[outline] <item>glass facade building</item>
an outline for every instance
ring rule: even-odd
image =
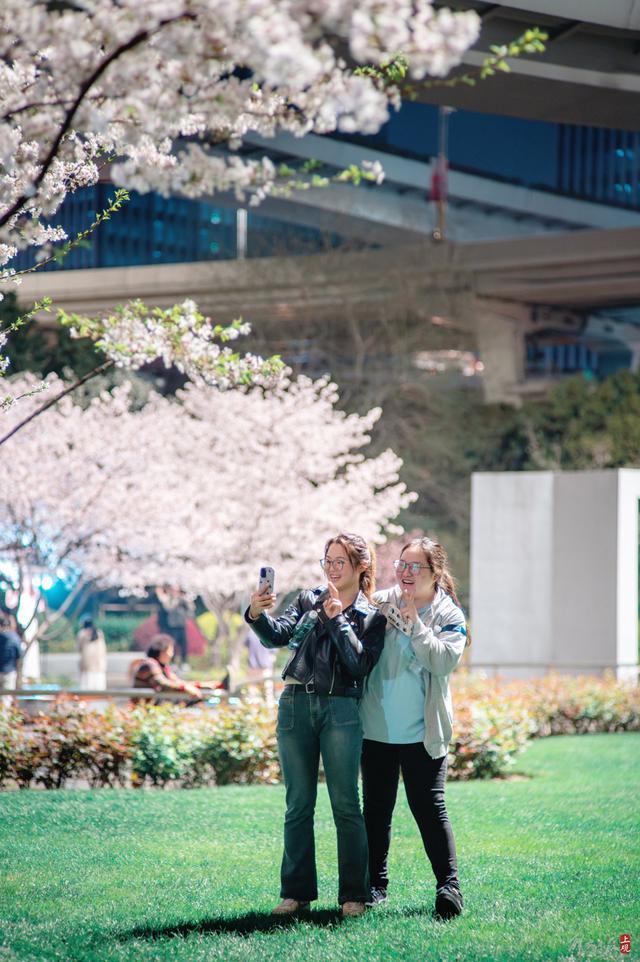
[[[640,210],[640,152],[640,133],[599,128],[562,125],[559,129],[558,164],[558,186],[561,191],[569,195],[621,206],[636,210]]]
[[[131,200],[89,236],[86,244],[71,251],[62,264],[48,264],[45,270],[133,266],[237,258],[236,208],[217,205],[210,200],[167,197],[154,193],[140,194],[131,191]],[[293,225],[262,216],[249,209],[247,219],[247,257],[313,253],[334,245],[340,239],[309,227]],[[52,222],[63,227],[70,238],[87,229],[97,214],[108,206],[109,198],[114,196],[114,185],[101,182],[93,186],[81,189],[68,196]],[[11,264],[19,270],[34,264],[33,249],[21,252]]]

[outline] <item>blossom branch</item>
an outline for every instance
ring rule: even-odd
[[[36,418],[59,402],[62,398],[70,394],[91,379],[105,372],[116,365],[114,361],[110,359],[92,370],[56,395],[38,408],[16,425],[0,439],[0,447],[5,443],[19,431]]]
[[[37,176],[29,188],[18,198],[10,209],[0,216],[0,228],[14,217],[37,191],[57,154],[61,143],[64,137],[70,130],[75,116],[89,90],[94,86],[110,65],[127,53],[139,46],[168,25],[187,19],[193,19],[193,15],[186,13],[179,16],[162,21],[152,30],[144,30],[139,32],[128,41],[113,51],[101,62],[83,83],[71,107],[67,112],[58,132]]]

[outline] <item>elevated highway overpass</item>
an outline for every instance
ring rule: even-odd
[[[588,312],[640,304],[640,227],[612,230],[585,230],[479,243],[457,244],[412,243],[379,250],[343,251],[308,256],[74,271],[67,270],[26,276],[20,289],[20,299],[27,302],[49,294],[56,305],[72,312],[98,315],[135,296],[152,306],[167,306],[188,297],[194,298],[205,312],[220,321],[242,316],[265,331],[295,332],[302,319],[319,323],[350,313],[369,319],[390,317],[401,308],[421,322],[439,314],[448,318],[454,326],[473,333],[485,367],[484,384],[487,400],[517,402],[526,388],[524,372],[524,336],[551,326],[570,331],[581,330]]]
[[[472,88],[461,85],[454,88],[433,86],[419,91],[419,99],[429,103],[442,103],[458,108],[532,119],[615,128],[632,131],[640,130],[638,99],[640,92],[639,52],[640,32],[640,3],[635,0],[486,0],[436,0],[436,5],[477,10],[482,20],[482,30],[476,45],[465,54],[461,71],[480,66],[492,45],[506,43],[533,26],[538,26],[550,35],[544,56],[525,56],[511,62],[511,74],[505,84],[503,77],[490,78]]]

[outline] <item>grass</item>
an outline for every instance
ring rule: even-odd
[[[619,958],[619,934],[632,934],[631,958],[637,957],[640,913],[640,733],[543,739],[532,744],[518,763],[523,779],[448,784],[448,805],[456,836],[466,910],[462,917],[446,924],[430,917],[435,886],[402,792],[395,818],[389,903],[356,920],[339,921],[336,909],[335,839],[326,790],[321,787],[317,817],[320,899],[307,921],[272,920],[267,913],[277,898],[283,802],[282,787],[233,787],[192,791],[31,791],[0,794],[0,961],[145,962],[216,960],[279,960],[454,962],[465,960],[595,962]]]

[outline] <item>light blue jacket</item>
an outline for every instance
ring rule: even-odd
[[[423,711],[424,723],[424,745],[431,758],[438,758],[446,755],[452,736],[454,715],[449,686],[449,677],[461,659],[466,643],[465,615],[448,594],[438,587],[433,603],[421,610],[421,615],[412,627],[405,624],[400,611],[401,590],[397,587],[376,592],[375,601],[387,619],[385,646],[400,628],[409,639],[412,655],[409,665],[410,670],[421,675],[425,694]],[[365,690],[365,699],[369,696]]]

